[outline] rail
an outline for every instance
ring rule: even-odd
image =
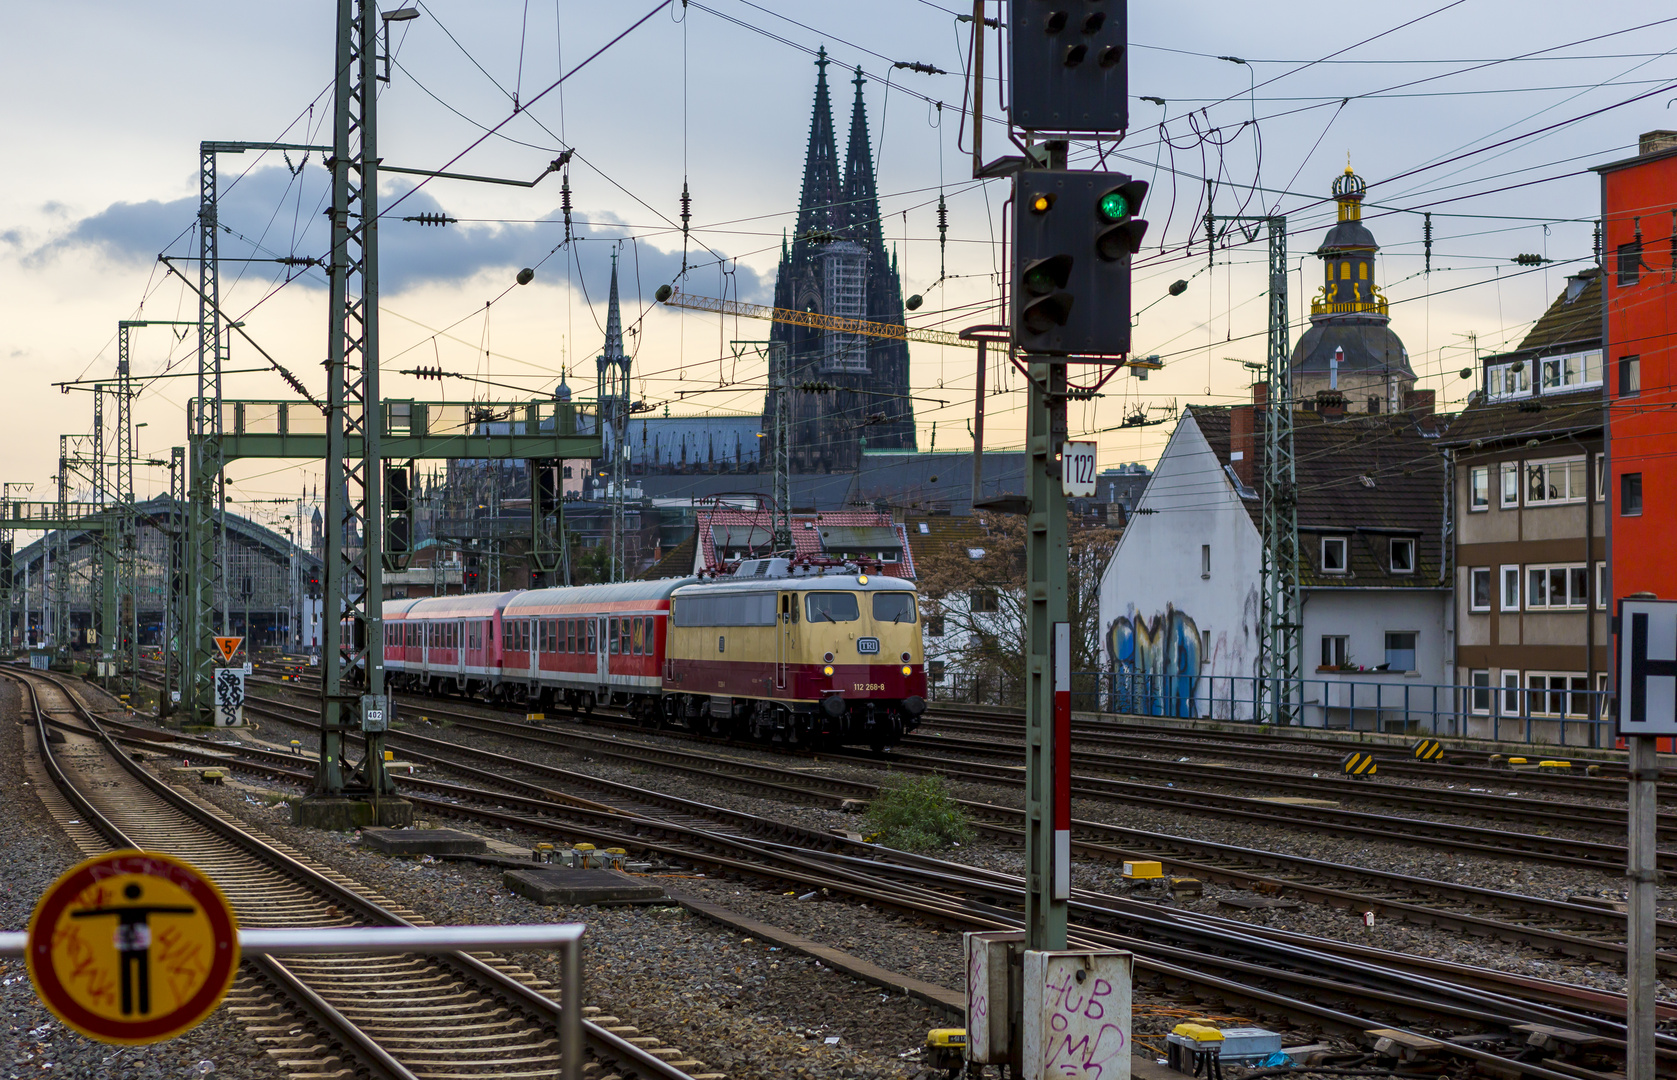
[[[439,955],[496,948],[559,948],[562,953],[562,994],[581,984],[581,939],[586,928],[581,924],[546,924],[542,925],[417,926],[281,929],[240,929],[239,934],[240,955],[263,957],[336,953],[386,955],[416,954]],[[580,1009],[558,1009],[563,1080],[583,1080],[581,1053],[583,1034]],[[24,957],[27,949],[27,932],[0,930],[0,957]]]
[[[1580,675],[1543,675],[1543,685],[1472,685],[1418,682],[1401,672],[1361,672],[1309,676],[1277,685],[1277,694],[1296,707],[1305,727],[1597,748],[1614,746],[1611,692],[1583,688]],[[1074,672],[1071,704],[1076,711],[1258,724],[1272,695],[1256,676],[1178,675],[1130,672]],[[996,680],[995,676],[951,673],[930,684],[931,702],[1023,707],[1023,693]]]

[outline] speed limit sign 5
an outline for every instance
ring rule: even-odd
[[[1069,441],[1063,444],[1062,461],[1062,486],[1064,494],[1070,497],[1093,497],[1096,493],[1097,444],[1093,442]]]

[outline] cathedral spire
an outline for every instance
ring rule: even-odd
[[[797,238],[801,241],[815,231],[832,231],[844,224],[839,206],[842,196],[841,180],[836,159],[836,143],[826,71],[829,61],[823,45],[817,53],[818,80],[812,116],[797,226]]]
[[[866,80],[859,65],[852,80],[856,88],[851,121],[844,182],[844,221],[849,237],[876,252],[883,255],[882,231],[863,91]]]
[[[617,264],[618,253],[614,251],[612,255],[612,265],[610,282],[605,342],[602,359],[607,362],[623,363],[626,358],[623,348]]]

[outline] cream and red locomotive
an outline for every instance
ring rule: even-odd
[[[926,682],[917,594],[911,581],[843,567],[802,565],[783,559],[746,560],[728,575],[389,601],[383,608],[386,681],[394,689],[568,707],[585,714],[599,707],[622,708],[648,726],[660,725],[796,745],[839,744],[889,746],[916,727],[925,708]]]

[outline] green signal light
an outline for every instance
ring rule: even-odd
[[[1049,274],[1040,269],[1029,272],[1025,275],[1024,282],[1027,291],[1035,295],[1041,295],[1054,291],[1055,283]]]
[[[1098,206],[1099,213],[1107,222],[1118,222],[1130,214],[1130,207],[1125,197],[1120,192],[1115,191],[1105,194],[1100,200]]]

